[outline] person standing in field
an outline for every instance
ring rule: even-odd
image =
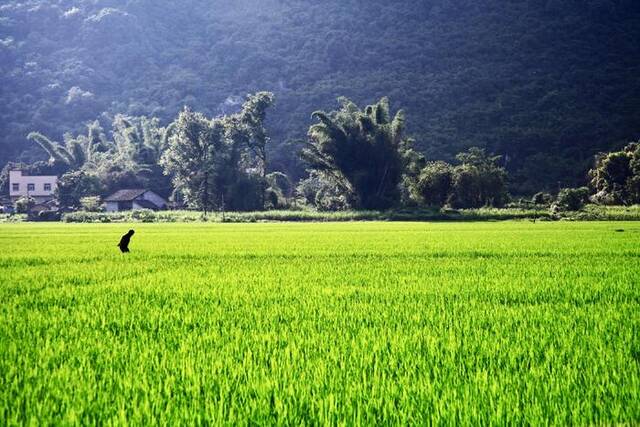
[[[117,245],[120,249],[122,253],[126,253],[130,252],[128,246],[130,242],[132,236],[134,235],[135,231],[131,229],[124,235],[122,237],[118,245]]]

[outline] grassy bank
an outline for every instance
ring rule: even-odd
[[[61,221],[71,223],[143,223],[147,222],[170,223],[206,222],[220,223],[224,222],[237,223],[270,222],[335,222],[358,221],[457,221],[536,220],[550,221],[555,220],[604,221],[640,221],[640,205],[627,207],[623,206],[605,206],[589,205],[579,211],[551,214],[547,208],[487,208],[460,210],[412,209],[389,211],[363,211],[321,212],[310,210],[282,210],[278,211],[209,213],[205,216],[201,211],[165,211],[155,212],[147,210],[109,213],[103,212],[76,212],[64,214]],[[14,215],[0,214],[0,222],[20,222],[28,220],[26,215]]]
[[[156,212],[148,211],[109,213],[93,213],[79,212],[64,215],[63,222],[87,222],[98,223],[121,222],[231,222],[239,223],[280,221],[305,222],[381,221],[449,221],[464,220],[468,221],[501,220],[557,220],[561,219],[586,221],[591,220],[603,221],[610,220],[640,220],[640,206],[624,207],[614,207],[590,205],[580,211],[552,214],[546,208],[487,208],[460,210],[412,209],[389,211],[365,211],[321,212],[309,210],[283,211],[209,213],[207,216],[195,211],[174,211]]]

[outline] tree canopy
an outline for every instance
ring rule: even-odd
[[[640,16],[640,3],[635,0],[562,1],[554,0],[426,0],[417,2],[368,0],[261,0],[258,8],[253,0],[133,0],[125,2],[110,0],[6,0],[0,7],[0,162],[46,160],[42,152],[25,138],[33,130],[61,142],[65,133],[84,134],[84,125],[97,119],[106,129],[119,113],[129,117],[158,117],[162,128],[186,106],[209,117],[239,112],[245,94],[267,89],[279,99],[266,122],[273,140],[267,152],[291,176],[303,176],[303,165],[290,159],[288,141],[305,137],[313,110],[330,110],[337,96],[346,96],[363,106],[387,95],[407,114],[408,130],[427,159],[452,162],[456,154],[474,145],[504,156],[513,191],[528,193],[584,183],[594,153],[615,150],[640,136]]]
[[[267,165],[266,148],[269,140],[263,123],[266,117],[266,110],[273,104],[273,93],[261,92],[248,97],[239,113],[219,118],[208,119],[202,113],[195,113],[185,108],[171,125],[168,146],[161,159],[165,174],[172,177],[175,191],[184,197],[186,204],[191,207],[200,209],[206,212],[215,209],[248,210],[260,210],[265,208],[265,194],[267,187],[266,169]]]
[[[353,102],[345,98],[340,98],[341,106],[340,110],[328,113],[320,111],[312,113],[319,122],[309,128],[309,137],[310,141],[302,152],[302,157],[308,163],[309,167],[346,194],[349,205],[355,208],[374,209],[387,209],[397,204],[401,193],[398,188],[412,160],[412,140],[405,135],[405,114],[401,109],[393,117],[390,112],[388,99],[384,98],[362,110]]]
[[[596,193],[593,197],[594,201],[604,204],[624,204],[628,205],[640,203],[640,141],[628,144],[623,150],[607,153],[601,153],[597,156],[594,168],[590,171],[591,181],[591,185]]]

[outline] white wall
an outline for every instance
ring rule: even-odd
[[[151,191],[146,191],[142,196],[143,199],[147,200],[152,202],[161,209],[166,209],[167,205],[167,203],[162,197]]]
[[[118,210],[118,202],[106,202],[106,206],[105,208],[107,212],[117,212]]]
[[[151,191],[147,191],[140,197],[143,199],[152,202],[158,206],[162,209],[166,209],[167,205],[165,200],[163,198]],[[105,210],[108,212],[115,212],[119,211],[119,202],[105,202]],[[134,200],[132,204],[131,210],[136,210],[145,209]]]
[[[9,172],[9,185],[10,197],[14,200],[21,197],[29,195],[37,199],[49,199],[53,198],[57,183],[58,178],[55,176],[33,176],[23,175],[21,170],[13,170]],[[51,191],[44,191],[44,184],[48,184],[51,184]],[[28,191],[28,184],[34,184],[35,188],[33,191]],[[19,184],[19,189],[16,191],[13,190],[13,184],[15,183]]]

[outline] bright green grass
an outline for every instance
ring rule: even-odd
[[[32,423],[95,424],[220,424],[431,424],[545,424],[640,423],[640,223],[504,223],[169,224],[136,224],[131,255],[120,255],[115,246],[128,225],[0,224],[0,425]]]

